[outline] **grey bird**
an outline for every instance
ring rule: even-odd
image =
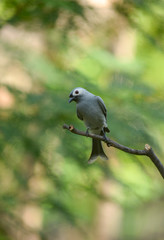
[[[106,118],[107,120],[107,112],[106,107],[101,97],[97,96],[96,96],[83,88],[79,87],[72,90],[69,96],[69,104],[73,101],[77,102],[76,103],[77,111],[77,117],[81,120],[83,120],[87,128],[86,133],[88,134],[89,131],[94,134],[103,135],[106,140],[106,137],[105,132],[111,132],[108,128]],[[102,146],[101,141],[96,139],[92,139],[92,151],[90,157],[88,161],[89,164],[93,163],[97,158],[99,156],[104,159],[108,159],[106,155],[103,150]]]

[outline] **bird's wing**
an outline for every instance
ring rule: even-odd
[[[77,108],[77,117],[81,120],[83,120],[83,117],[82,116],[78,110]]]
[[[107,115],[107,110],[105,105],[104,102],[101,97],[97,96],[96,95],[97,101],[106,119]]]

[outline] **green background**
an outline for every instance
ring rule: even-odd
[[[109,158],[108,162],[99,159],[92,165],[86,164],[91,150],[91,139],[75,135],[61,128],[64,123],[71,124],[84,131],[86,126],[76,117],[75,103],[68,104],[69,94],[73,88],[81,86],[104,99],[108,113],[108,125],[111,131],[110,138],[126,146],[137,149],[143,149],[146,143],[150,144],[163,164],[164,122],[164,1],[149,0],[145,1],[132,0],[114,1],[102,1],[50,0],[0,0],[0,187],[0,240],[61,240],[65,239],[112,240],[164,240],[164,199],[163,180],[159,173],[150,160],[143,156],[130,155],[113,148],[103,147]]]

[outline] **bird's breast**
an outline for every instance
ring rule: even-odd
[[[102,129],[103,124],[104,126],[105,117],[100,108],[95,104],[89,101],[84,101],[86,102],[78,103],[77,106],[77,110],[80,114],[81,115],[86,126],[87,127],[94,130],[98,129]]]

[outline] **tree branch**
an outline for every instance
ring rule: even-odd
[[[164,180],[164,167],[163,165],[154,152],[151,147],[147,144],[145,146],[144,150],[140,150],[132,149],[123,145],[120,144],[108,138],[105,140],[103,136],[97,135],[90,133],[86,134],[88,133],[79,130],[75,128],[74,127],[73,125],[67,126],[69,125],[65,124],[64,123],[63,128],[66,129],[75,134],[92,138],[97,139],[98,139],[105,142],[109,148],[111,146],[120,150],[126,152],[130,154],[139,155],[144,155],[148,157],[149,157],[156,167],[160,173]]]

